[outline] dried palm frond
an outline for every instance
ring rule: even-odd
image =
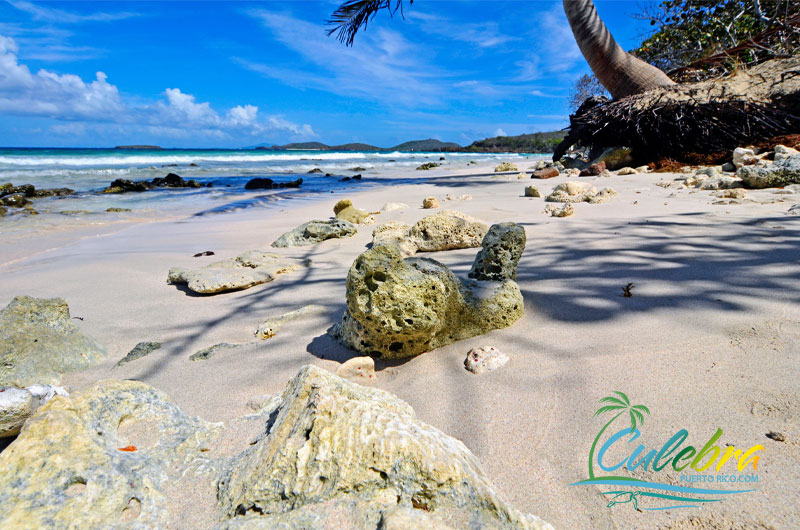
[[[337,10],[333,13],[327,23],[332,28],[327,31],[328,36],[335,33],[338,40],[348,46],[352,45],[355,37],[359,30],[366,27],[379,11],[386,9],[392,16],[399,10],[402,18],[403,14],[403,0],[358,0],[347,0],[339,6]],[[409,0],[409,4],[413,4],[413,0]]]

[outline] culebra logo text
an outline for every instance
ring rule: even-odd
[[[752,492],[758,481],[758,462],[765,449],[760,443],[743,452],[732,445],[717,444],[724,432],[719,427],[700,449],[686,443],[690,433],[685,429],[679,430],[658,449],[647,450],[644,444],[634,444],[641,434],[639,428],[650,414],[649,408],[643,405],[632,405],[627,395],[616,390],[613,395],[600,399],[602,406],[595,412],[595,416],[611,416],[594,439],[588,457],[588,478],[569,485],[574,486],[598,485],[609,486],[603,493],[606,498],[608,508],[626,504],[639,511],[651,511],[684,508],[696,508],[708,503],[719,502],[736,495]],[[677,482],[673,474],[669,483],[659,481],[658,473],[681,472]],[[646,480],[625,475],[636,470],[653,474],[653,478]],[[615,428],[622,427],[597,447],[604,434],[613,432],[612,423]]]

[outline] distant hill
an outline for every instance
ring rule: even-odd
[[[439,151],[453,149],[457,150],[462,148],[460,145],[452,142],[444,142],[434,139],[428,139],[424,140],[420,140],[405,142],[394,147],[390,150],[405,151]]]
[[[125,145],[123,146],[115,146],[114,150],[115,149],[140,150],[162,150],[163,148],[159,146],[149,145]]]
[[[561,131],[541,132],[516,136],[503,136],[483,139],[464,147],[452,142],[444,142],[434,139],[408,141],[392,147],[384,148],[362,143],[351,143],[333,146],[318,142],[291,143],[283,145],[261,146],[255,148],[261,150],[311,150],[334,151],[407,151],[444,152],[482,152],[489,153],[506,152],[529,153],[552,153],[554,148],[564,137],[567,132]]]
[[[263,146],[265,145],[254,147],[260,150],[304,150],[359,151],[435,151],[456,150],[461,149],[460,145],[450,142],[443,142],[433,139],[428,139],[405,142],[393,147],[384,148],[362,143],[351,143],[333,146],[317,142],[291,143],[283,145]]]
[[[529,134],[524,134],[517,136],[504,136],[488,138],[474,142],[468,146],[460,149],[460,151],[467,152],[506,152],[529,153],[552,153],[556,145],[560,143],[566,135],[566,131],[553,131],[551,132],[540,132]]]

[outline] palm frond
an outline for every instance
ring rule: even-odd
[[[335,33],[338,40],[348,46],[352,46],[355,37],[359,30],[364,29],[380,10],[387,9],[392,16],[399,8],[402,17],[403,12],[402,8],[403,0],[394,0],[394,7],[392,7],[392,0],[347,0],[341,4],[326,22],[331,27],[327,32],[328,36]],[[413,0],[409,0],[409,4],[413,4]]]
[[[630,401],[627,395],[622,392],[618,391],[614,391],[614,393],[620,396],[623,400],[626,406],[628,406],[630,405]]]
[[[646,406],[642,405],[635,405],[631,408],[638,410],[639,410],[649,415],[651,414],[649,410]]]
[[[623,407],[627,406],[624,402],[619,399],[612,396],[611,396],[603,398],[598,401],[602,403],[604,402],[613,403],[614,403],[619,405]]]
[[[635,415],[634,414],[633,409],[629,411],[631,422],[631,431],[629,432],[633,433],[636,429],[637,425],[637,419]]]
[[[630,408],[631,414],[634,414],[638,420],[638,424],[643,424],[645,420],[644,416],[640,411],[635,409],[636,408]]]
[[[597,410],[594,415],[595,416],[609,411],[616,410],[624,409],[626,407],[614,406],[604,406]]]

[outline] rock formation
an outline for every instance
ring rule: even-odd
[[[385,223],[377,227],[373,232],[373,247],[386,244],[391,244],[397,246],[405,256],[411,256],[418,252],[430,252],[479,247],[484,236],[489,228],[485,223],[454,210],[443,210],[437,213],[423,218],[412,226],[398,222]]]
[[[271,244],[273,247],[280,248],[301,246],[305,246],[336,238],[351,237],[357,232],[356,226],[352,223],[338,219],[333,219],[327,221],[313,220],[303,224],[283,234]]]
[[[265,399],[257,413],[235,420],[224,426],[187,416],[155,389],[135,381],[104,381],[69,397],[58,397],[36,411],[19,436],[0,456],[0,527],[165,528],[191,524],[195,528],[371,529],[378,528],[412,528],[553,529],[536,516],[519,512],[497,495],[473,454],[462,443],[419,421],[410,406],[388,393],[349,382],[319,368],[306,366],[291,380],[281,399]]]
[[[347,276],[347,308],[340,323],[332,328],[331,333],[346,346],[363,353],[383,358],[404,358],[414,356],[457,341],[511,325],[523,315],[524,305],[519,287],[512,279],[525,242],[524,230],[510,222],[491,227],[484,239],[471,273],[476,279],[460,280],[443,264],[429,258],[406,258],[400,249],[390,244],[378,245],[363,253],[356,259]]]
[[[198,269],[191,269],[176,267],[169,270],[167,282],[174,284],[186,284],[189,289],[195,292],[203,294],[211,294],[233,290],[241,290],[274,280],[277,275],[292,272],[301,268],[310,266],[310,260],[302,260],[283,257],[277,254],[258,251],[253,250],[231,259],[220,261]]]
[[[70,317],[69,308],[65,300],[59,298],[49,299],[39,299],[26,296],[17,296],[0,313],[0,386],[26,387],[35,384],[58,384],[63,373],[82,369],[103,359],[106,355],[104,348],[91,338],[83,334]]]

